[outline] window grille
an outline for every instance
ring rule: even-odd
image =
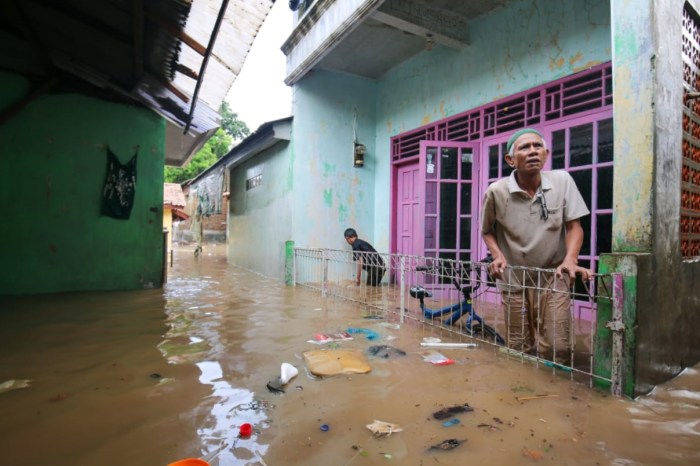
[[[471,141],[507,132],[527,126],[538,125],[545,121],[550,123],[570,117],[612,106],[612,66],[610,62],[562,79],[551,84],[530,90],[489,104],[396,136],[392,140],[391,156],[394,163],[419,155],[420,140],[457,141]]]
[[[683,257],[693,257],[700,256],[700,100],[695,98],[689,100],[688,93],[700,90],[700,22],[697,15],[686,2],[683,13],[683,31],[682,50],[684,74],[684,88],[682,162],[680,234],[681,253]]]
[[[246,180],[246,190],[250,190],[261,185],[262,183],[262,174],[258,174]]]

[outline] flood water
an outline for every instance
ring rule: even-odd
[[[366,319],[367,310],[357,303],[322,298],[316,291],[292,287],[228,265],[222,247],[208,247],[197,260],[188,249],[177,249],[167,285],[162,290],[104,293],[87,293],[0,299],[0,381],[29,380],[29,387],[0,392],[0,452],[6,465],[36,465],[163,466],[182,458],[201,457],[216,465],[487,465],[548,464],[569,465],[700,465],[700,366],[688,369],[680,376],[638,400],[617,399],[551,369],[505,358],[496,349],[483,345],[475,349],[439,349],[456,363],[439,367],[422,360],[420,342],[427,337],[445,337],[439,329],[406,323],[396,330],[382,320]],[[336,332],[351,327],[375,330],[381,337],[369,342],[364,333],[336,346],[366,351],[370,345],[388,344],[408,354],[385,358],[368,357],[371,373],[315,378],[308,373],[301,353],[323,347],[306,342],[319,332]],[[283,361],[298,367],[300,373],[286,385],[284,394],[270,392],[265,385],[279,374]],[[457,414],[458,424],[446,427],[431,414],[447,407],[468,403],[475,411]],[[404,430],[376,439],[365,426],[376,420],[394,423]],[[452,450],[429,448],[451,438],[464,442]],[[251,437],[239,438],[239,426],[245,422],[254,425]]]

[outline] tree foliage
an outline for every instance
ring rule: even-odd
[[[181,183],[195,177],[208,168],[227,153],[232,146],[234,140],[240,140],[251,134],[245,122],[239,121],[236,113],[233,113],[229,108],[227,103],[223,102],[220,110],[220,114],[222,118],[222,126],[204,145],[194,156],[187,165],[181,168],[169,167],[165,167],[165,181],[171,183]]]
[[[225,132],[231,136],[234,141],[242,140],[250,134],[250,130],[246,124],[246,123],[238,119],[237,113],[232,112],[228,105],[228,103],[224,101],[220,108],[220,115],[222,119],[222,123],[221,126]]]

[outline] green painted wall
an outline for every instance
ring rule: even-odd
[[[0,248],[0,294],[30,294],[93,290],[118,290],[160,286],[162,273],[162,203],[165,127],[165,121],[150,110],[108,102],[76,94],[45,95],[32,102],[13,118],[0,127],[0,151],[3,168],[0,174],[0,197],[3,207]],[[100,216],[100,203],[106,168],[106,150],[108,145],[123,163],[130,159],[138,147],[137,183],[134,205],[129,221]],[[0,111],[23,98],[30,91],[25,79],[10,74],[0,73]]]
[[[285,279],[285,242],[292,239],[293,218],[292,213],[292,190],[294,183],[291,174],[291,155],[289,151],[290,143],[279,142],[273,146],[231,170],[231,195],[229,204],[228,237],[228,259],[237,265],[281,280]],[[261,185],[246,191],[246,180],[258,173],[262,174]]]

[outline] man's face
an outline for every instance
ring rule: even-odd
[[[355,239],[355,237],[347,237],[345,238],[348,244],[352,245]]]
[[[516,169],[520,174],[538,174],[543,168],[546,160],[549,154],[541,137],[533,133],[527,133],[517,138],[513,145],[513,156],[506,155],[506,161],[511,167]]]

